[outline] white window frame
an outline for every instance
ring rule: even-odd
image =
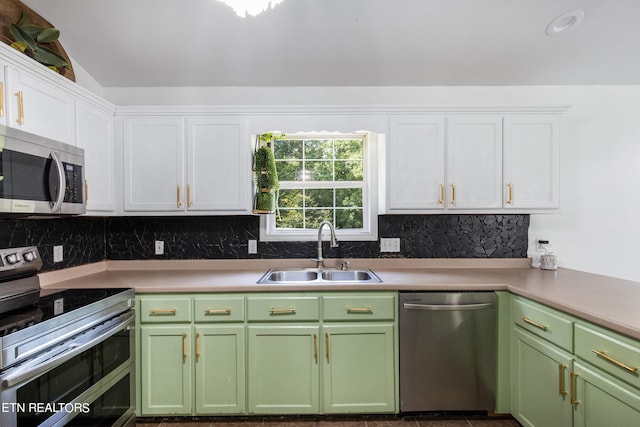
[[[338,240],[351,241],[373,241],[378,240],[378,138],[376,133],[359,131],[350,133],[308,132],[297,134],[286,134],[288,135],[307,139],[327,137],[348,139],[354,135],[366,135],[364,147],[363,160],[363,229],[336,229],[336,236]],[[268,242],[285,241],[317,241],[317,229],[300,230],[300,229],[279,230],[275,228],[277,214],[261,215],[260,228],[260,240]],[[329,232],[323,233],[323,239],[328,239]],[[281,188],[288,188],[281,183]],[[325,188],[321,184],[319,187]]]

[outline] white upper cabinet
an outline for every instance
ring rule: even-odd
[[[78,101],[76,105],[76,127],[77,145],[85,150],[85,183],[87,210],[88,214],[94,213],[103,214],[116,212],[115,177],[114,128],[114,111],[101,108],[83,101]]]
[[[393,117],[390,121],[390,141],[387,154],[388,180],[388,209],[393,210],[411,210],[440,209],[444,208],[445,165],[444,161],[445,151],[445,119],[440,117]]]
[[[502,207],[502,119],[498,117],[487,117],[459,118],[447,118],[447,158],[446,162],[447,184],[447,209],[498,209]]]
[[[249,142],[243,140],[244,128],[242,120],[234,117],[202,117],[187,119],[187,209],[197,211],[237,211],[248,212],[250,195],[250,185],[251,177],[250,172],[251,156]]]
[[[244,118],[224,117],[130,117],[122,119],[124,175],[124,212],[133,214],[137,212],[152,214],[191,212],[195,214],[215,214],[219,215],[245,213],[250,212],[251,170],[250,143],[244,136]]]
[[[153,212],[179,212],[185,210],[184,165],[185,139],[184,124],[184,118],[128,118],[123,121],[124,200],[124,211]]]
[[[530,212],[556,209],[558,205],[559,144],[557,111],[552,114],[487,115],[479,114],[471,116],[451,115],[446,117],[429,115],[397,116],[390,119],[389,139],[387,147],[387,164],[386,213],[443,213]]]
[[[75,145],[75,98],[69,93],[56,85],[52,84],[38,75],[7,65],[4,71],[4,110],[7,126],[15,128],[34,134],[69,144]]]
[[[553,209],[559,207],[559,133],[558,119],[554,117],[539,115],[541,116],[526,116],[504,117],[504,184],[505,208],[512,209]]]

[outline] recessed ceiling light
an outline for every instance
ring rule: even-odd
[[[574,10],[563,14],[557,17],[547,26],[546,31],[547,36],[556,36],[565,33],[570,30],[575,28],[581,23],[584,18],[585,14],[583,10]]]

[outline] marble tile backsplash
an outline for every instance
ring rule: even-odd
[[[317,242],[258,242],[258,255],[248,255],[247,241],[251,239],[259,240],[259,216],[191,216],[187,217],[82,217],[47,219],[20,219],[0,220],[0,247],[11,247],[37,245],[44,262],[44,271],[75,266],[105,260],[188,259],[316,258]],[[378,241],[362,242],[341,241],[339,248],[328,248],[328,243],[324,243],[325,257],[371,258],[388,257],[432,258],[524,258],[527,254],[529,215],[493,215],[379,215],[379,237],[399,237],[401,241],[401,253],[380,253]],[[53,264],[53,245],[64,245],[64,261]],[[154,240],[164,240],[165,255],[154,255]]]

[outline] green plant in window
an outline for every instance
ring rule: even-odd
[[[257,148],[254,154],[254,163],[256,186],[257,187],[254,206],[254,213],[271,213],[275,210],[276,202],[276,193],[279,188],[279,183],[275,159],[271,146],[274,136],[270,133],[259,135],[260,142],[268,142]]]

